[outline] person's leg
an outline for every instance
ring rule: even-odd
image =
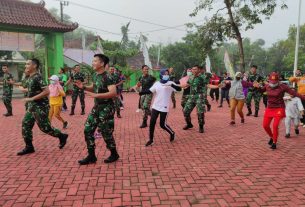
[[[303,125],[305,125],[305,112],[304,114],[300,120]],[[304,109],[305,109],[305,100],[302,100],[302,104]]]
[[[191,116],[190,116],[192,111],[196,105],[195,98],[194,100],[194,95],[188,95],[188,99],[183,110],[184,116],[186,122],[186,126],[182,129],[186,130],[193,127],[192,123],[191,122]]]
[[[210,96],[213,102],[214,98],[214,89],[210,89]]]
[[[54,116],[60,121],[61,121],[64,125],[65,121],[61,116],[60,113],[61,115],[61,111],[62,105],[55,105],[54,108]]]
[[[255,92],[253,98],[254,96],[255,108],[255,112],[254,117],[258,117],[259,108],[260,102],[262,96],[260,92]]]
[[[299,133],[299,129],[298,129],[300,122],[299,118],[293,118],[293,120],[295,132],[298,136]]]
[[[236,99],[232,98],[230,101],[230,109],[231,119],[231,123],[234,124],[235,122],[235,112],[237,105],[238,101]]]
[[[225,90],[225,97],[228,105],[230,108],[230,103],[229,94],[229,90]]]
[[[166,112],[160,112],[160,127],[165,130],[172,136],[174,135],[174,131],[172,130],[170,126],[168,126],[166,122],[167,120],[168,113]]]
[[[103,108],[104,109],[99,111],[99,118],[98,127],[101,132],[102,135],[106,145],[107,149],[111,151],[111,155],[106,159],[105,158],[104,163],[110,163],[114,162],[119,159],[119,155],[116,148],[116,144],[115,140],[113,136],[114,126],[114,116],[115,110],[113,106],[114,105],[108,105]]]
[[[50,105],[49,115],[49,119],[50,123],[52,122],[52,118],[54,114],[54,105]]]
[[[185,106],[187,99],[188,95],[182,95],[181,101],[182,111]]]
[[[199,127],[199,132],[202,133],[204,132],[204,128],[203,128],[205,124],[205,115],[204,117],[205,109],[205,105],[204,98],[205,98],[203,94],[196,97],[196,104],[197,112]]]
[[[154,133],[156,121],[158,117],[160,112],[154,109],[152,109],[151,120],[150,118],[149,133],[149,140],[146,145],[147,146],[151,145],[153,143]]]
[[[270,117],[266,116],[266,113],[263,120],[263,127],[265,131],[272,140],[273,140],[273,133],[270,126],[271,122],[273,118],[274,117]]]
[[[84,115],[85,113],[85,95],[84,90],[80,90],[79,92],[79,96],[81,105],[81,115]]]
[[[85,121],[84,135],[87,147],[88,153],[87,157],[86,157],[83,159],[78,161],[80,165],[85,165],[93,163],[95,163],[97,160],[95,153],[95,142],[94,133],[97,127],[99,119],[98,109],[97,107],[93,107],[87,118],[86,123]]]
[[[17,155],[19,155],[19,156],[35,152],[34,147],[32,143],[33,137],[32,130],[34,126],[35,122],[35,120],[34,116],[29,112],[27,110],[22,121],[22,136],[26,145],[24,149],[18,152]]]
[[[223,89],[221,89],[220,103],[219,107],[222,107],[223,103],[223,99],[225,98],[225,90]]]
[[[286,136],[284,137],[289,138],[290,137],[289,134],[290,136],[291,124],[291,118],[287,116],[285,119],[285,126]]]
[[[252,114],[251,104],[253,93],[252,91],[248,91],[246,101],[246,103],[248,111],[247,116],[253,115]]]
[[[263,102],[266,109],[267,107],[267,103],[268,101],[267,94],[263,94]]]
[[[218,102],[219,98],[219,88],[215,89],[216,102]]]
[[[143,106],[142,104],[143,112],[143,122],[141,127],[139,128],[143,128],[147,127],[147,123],[148,117],[151,113],[150,111],[150,107],[152,99],[152,95],[150,94],[148,95],[144,95],[142,96],[144,100],[143,101]]]
[[[237,111],[241,119],[241,122],[244,123],[244,115],[242,109],[243,111],[244,101],[242,100],[238,100],[237,107]]]
[[[74,112],[75,108],[78,95],[78,89],[73,89],[72,96],[71,95],[72,101],[71,110],[70,115],[74,115]]]
[[[6,95],[7,96],[3,96],[3,102],[7,110],[7,113],[3,115],[7,116],[11,116],[12,114],[12,106],[11,102],[12,100],[12,96]]]
[[[279,127],[280,123],[283,118],[281,117],[275,117],[273,123],[273,143],[275,143],[276,145],[279,133]]]
[[[64,96],[63,99],[63,107],[61,107],[65,110],[67,110],[66,100],[66,96]]]

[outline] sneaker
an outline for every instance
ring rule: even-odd
[[[241,123],[245,123],[245,119],[241,119]]]
[[[174,133],[170,135],[170,142],[173,142],[175,139],[175,133]]]
[[[145,146],[148,147],[148,146],[152,146],[154,143],[154,141],[153,140],[149,140],[146,144]]]
[[[63,128],[66,129],[67,129],[68,122],[66,120],[63,124]]]
[[[276,150],[276,144],[275,143],[271,143],[273,144],[269,147],[274,150],[275,148]]]
[[[299,135],[297,134],[299,134],[299,129],[295,129],[295,134]]]
[[[290,138],[290,134],[286,134],[285,137],[286,138]]]

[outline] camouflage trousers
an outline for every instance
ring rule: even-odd
[[[11,104],[12,100],[12,95],[5,95],[2,97],[3,101],[3,102],[6,108],[8,113],[12,113],[12,102]]]
[[[115,107],[115,111],[118,113],[116,114],[120,114],[120,103],[121,105],[120,97],[116,96],[118,97],[113,98],[114,105]]]
[[[85,126],[84,132],[86,144],[87,144],[87,149],[94,149],[95,147],[95,140],[94,135],[96,128],[101,133],[106,144],[107,149],[111,150],[116,148],[116,144],[113,136],[114,126],[114,114],[115,110],[113,104],[102,104],[100,105],[95,105],[92,109],[86,121]]]
[[[49,109],[48,107],[44,107],[36,106],[28,107],[28,105],[25,106],[28,108],[24,116],[22,123],[22,135],[25,142],[26,143],[32,142],[33,137],[32,130],[34,126],[35,122],[36,122],[40,130],[45,133],[54,137],[58,137],[62,136],[62,135],[61,131],[52,127],[51,125],[48,117],[49,113]]]
[[[152,94],[148,94],[146,95],[142,95],[141,98],[141,108],[143,111],[143,121],[147,121],[148,117],[151,113],[150,109],[151,103],[153,96]]]
[[[72,106],[70,107],[75,108],[76,102],[79,95],[81,106],[81,108],[84,109],[85,107],[85,97],[84,90],[76,89],[74,87],[72,94]]]
[[[184,110],[184,108],[188,99],[189,95],[182,95],[181,101],[181,105]]]
[[[194,95],[188,95],[188,98],[184,108],[184,116],[186,121],[189,122],[191,118],[191,113],[195,107],[195,105],[197,109],[198,121],[199,125],[202,125],[202,127],[205,123],[204,117],[205,109],[205,94],[198,94]]]
[[[251,109],[251,104],[252,98],[254,99],[255,107],[255,111],[258,111],[259,110],[259,106],[262,95],[261,92],[257,91],[248,91],[247,97],[246,100],[246,104],[248,109]]]

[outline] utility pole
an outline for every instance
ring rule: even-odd
[[[64,6],[68,6],[69,5],[69,1],[60,1],[60,8],[61,14],[60,12],[61,16],[61,22],[63,22],[64,21],[63,16],[63,8]]]
[[[300,28],[300,24],[301,8],[301,0],[299,0],[299,6],[298,21],[297,29],[296,38],[295,56],[294,65],[294,70],[293,72],[294,76],[297,75],[295,74],[297,69],[298,63],[298,56],[299,40]]]

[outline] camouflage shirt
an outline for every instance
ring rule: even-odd
[[[27,85],[28,91],[27,97],[31,98],[39,94],[45,89],[46,85],[43,80],[41,75],[39,73],[35,73],[35,74],[29,77],[27,81]],[[30,102],[29,103],[29,108],[34,108],[32,107],[39,106],[48,107],[48,98],[46,97],[41,98],[41,99]]]
[[[24,88],[28,88],[28,82],[29,76],[25,76],[22,80],[21,82],[21,86]],[[24,92],[24,97],[27,97],[27,93],[28,95],[27,91],[25,94]]]
[[[174,72],[169,75],[169,80],[175,82],[176,78],[176,76]]]
[[[201,94],[205,94],[207,89],[208,79],[205,79],[205,77],[203,73],[202,75],[196,76],[191,76],[188,81],[188,83],[190,86],[190,94],[192,95]]]
[[[142,87],[142,91],[146,91],[150,89],[156,80],[156,78],[150,75],[146,75],[148,76],[141,76],[139,80],[139,83],[140,81]]]
[[[263,77],[258,74],[254,74],[250,73],[248,79],[247,77],[247,81],[252,83],[256,81],[256,82],[261,83],[263,83]],[[249,91],[259,91],[259,89],[252,87],[251,88],[250,86]]]
[[[13,75],[9,73],[4,73],[3,80],[3,95],[11,96],[13,91],[13,85],[8,82],[11,80],[13,80]]]
[[[116,73],[110,74],[109,72],[109,77],[110,77],[114,84],[118,84],[121,80],[118,74]],[[118,94],[118,92],[119,87],[118,86],[116,88]]]
[[[85,74],[80,72],[72,74],[71,73],[71,78],[73,82],[75,81],[79,81],[84,82],[85,80]],[[74,85],[75,90],[76,89],[80,89],[78,87]]]
[[[108,86],[113,85],[115,85],[115,83],[111,77],[106,73],[108,72],[105,72],[101,74],[95,73],[93,76],[93,92],[96,93],[105,93],[109,92],[108,87]],[[95,105],[106,104],[106,103],[113,104],[112,98],[108,99],[105,99],[95,98]]]

